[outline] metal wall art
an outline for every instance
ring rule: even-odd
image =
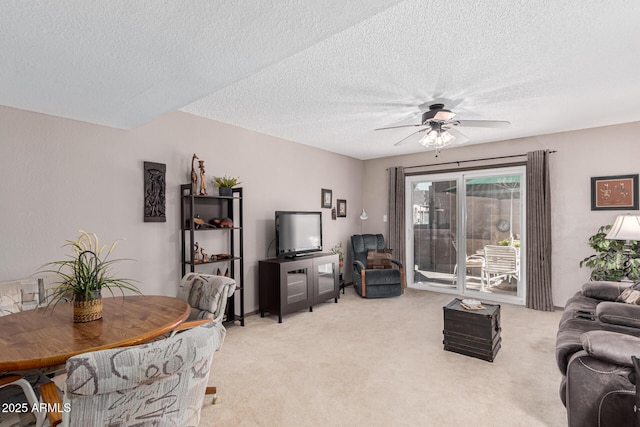
[[[166,178],[166,165],[160,163],[144,162],[144,222],[166,222]]]

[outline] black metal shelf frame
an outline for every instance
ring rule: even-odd
[[[197,266],[216,264],[228,262],[230,275],[236,282],[236,294],[228,300],[227,313],[227,321],[238,321],[244,327],[244,261],[243,252],[244,248],[243,227],[243,188],[232,188],[232,196],[204,196],[195,194],[191,184],[180,185],[181,197],[181,229],[182,275],[186,275],[187,269],[193,273]],[[200,262],[194,262],[193,253],[195,234],[204,231],[226,231],[226,238],[231,258]],[[206,215],[206,214],[232,218],[233,227],[205,227],[195,228],[196,225],[193,220],[197,215]],[[239,314],[236,314],[236,299],[239,299]]]

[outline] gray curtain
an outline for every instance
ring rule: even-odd
[[[387,247],[393,250],[394,259],[404,263],[405,253],[405,208],[404,204],[405,198],[405,176],[403,167],[393,167],[389,169],[389,208],[388,227],[389,225]]]
[[[527,287],[526,304],[528,308],[545,311],[554,311],[553,305],[551,277],[551,217],[549,171],[549,151],[540,150],[527,153],[527,169],[526,194],[527,209],[526,218],[527,256],[526,271]]]

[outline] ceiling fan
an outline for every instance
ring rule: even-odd
[[[404,142],[414,135],[424,133],[419,142],[419,143],[428,148],[436,148],[436,157],[441,149],[453,143],[464,143],[470,139],[455,129],[455,127],[478,127],[493,128],[508,127],[511,123],[507,121],[483,120],[461,120],[453,119],[457,114],[444,108],[444,104],[439,103],[435,103],[428,106],[429,110],[423,113],[421,123],[418,124],[394,126],[375,129],[376,130],[383,130],[410,127],[423,127],[394,144],[396,146]]]

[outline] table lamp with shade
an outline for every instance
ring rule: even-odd
[[[630,266],[632,252],[631,245],[631,241],[640,241],[640,216],[638,215],[625,214],[618,216],[605,238],[609,240],[621,240],[625,241],[623,248],[623,253],[626,257],[624,264],[624,269],[625,277],[621,280],[626,281],[632,281],[628,278],[630,271],[631,264]]]

